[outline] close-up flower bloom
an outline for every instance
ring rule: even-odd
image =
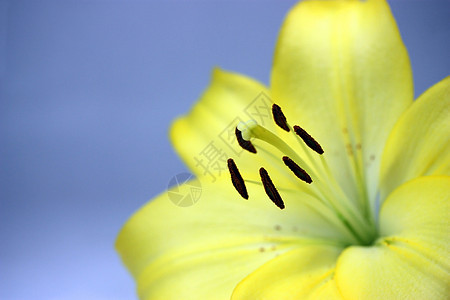
[[[116,247],[124,263],[136,281],[138,294],[142,299],[448,299],[450,292],[450,77],[443,79],[413,101],[412,73],[407,52],[388,5],[384,0],[350,1],[329,1],[307,0],[299,3],[289,12],[282,26],[276,46],[269,87],[243,75],[214,69],[210,85],[188,114],[176,120],[170,130],[170,137],[176,151],[202,184],[201,199],[190,207],[179,207],[170,202],[166,191],[152,200],[133,215],[118,234]],[[215,158],[214,162],[199,159],[199,152]]]

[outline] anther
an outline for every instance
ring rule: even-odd
[[[275,186],[274,185],[267,172],[262,166],[259,171],[260,172],[261,180],[263,184],[266,193],[275,205],[281,209],[284,209],[285,207],[284,203]]]
[[[318,142],[302,128],[296,125],[295,124],[294,129],[295,133],[299,136],[300,136],[307,146],[319,154],[323,154],[324,152],[322,148]]]
[[[235,132],[236,137],[239,144],[242,148],[252,153],[257,153],[256,149],[253,144],[249,141],[244,140],[242,136],[242,132],[236,127]]]
[[[281,109],[277,104],[273,104],[272,107],[272,112],[275,123],[281,128],[288,132],[290,132],[290,129],[287,123],[286,117],[285,116]]]
[[[286,156],[285,157],[284,155],[283,160],[285,164],[295,175],[297,177],[301,180],[304,181],[309,184],[312,183],[312,180],[308,173],[295,163],[293,160]]]
[[[229,171],[231,176],[232,183],[235,188],[238,192],[244,199],[248,199],[249,198],[245,184],[245,183],[233,159],[229,158],[227,162]]]

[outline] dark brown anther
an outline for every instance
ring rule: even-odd
[[[275,205],[281,209],[284,209],[285,207],[284,203],[275,186],[274,185],[267,172],[262,166],[259,171],[260,171],[261,180],[263,184],[266,193]]]
[[[235,188],[238,192],[244,199],[248,199],[249,198],[245,184],[245,183],[233,159],[229,158],[227,162],[229,171],[231,176],[232,183]]]
[[[252,143],[243,139],[241,131],[236,127],[235,132],[236,137],[239,144],[242,148],[252,153],[257,153],[256,149]]]
[[[302,139],[306,144],[307,146],[319,154],[323,154],[324,152],[322,148],[318,142],[303,129],[300,127],[296,125],[295,124],[294,129],[295,133],[302,138]]]
[[[272,107],[272,112],[275,123],[281,128],[288,132],[290,132],[290,129],[287,123],[286,117],[285,116],[281,109],[277,104],[273,104]]]
[[[309,184],[312,183],[312,180],[308,173],[295,163],[293,160],[286,156],[285,157],[284,155],[283,160],[285,164],[300,180],[304,181]]]

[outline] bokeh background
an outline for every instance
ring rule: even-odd
[[[175,117],[186,112],[207,85],[212,67],[217,66],[249,75],[268,84],[275,39],[284,15],[296,1],[216,1],[54,0],[0,0],[0,290],[0,299],[9,300],[40,299],[135,299],[134,284],[115,252],[113,246],[116,234],[127,218],[150,198],[165,190],[171,177],[187,170],[172,149],[167,137],[168,126]],[[392,0],[391,5],[410,55],[414,72],[416,96],[449,73],[450,1],[415,0]]]

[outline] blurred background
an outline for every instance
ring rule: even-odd
[[[114,250],[114,242],[117,232],[128,217],[149,199],[166,189],[171,177],[187,170],[172,149],[167,137],[168,126],[175,117],[187,112],[208,84],[211,69],[216,66],[246,74],[268,84],[272,55],[278,31],[285,14],[296,1],[221,1],[53,0],[0,0],[0,300],[40,299],[135,299],[134,284]],[[434,1],[394,0],[390,3],[411,58],[414,74],[416,96],[449,73],[450,1]]]

